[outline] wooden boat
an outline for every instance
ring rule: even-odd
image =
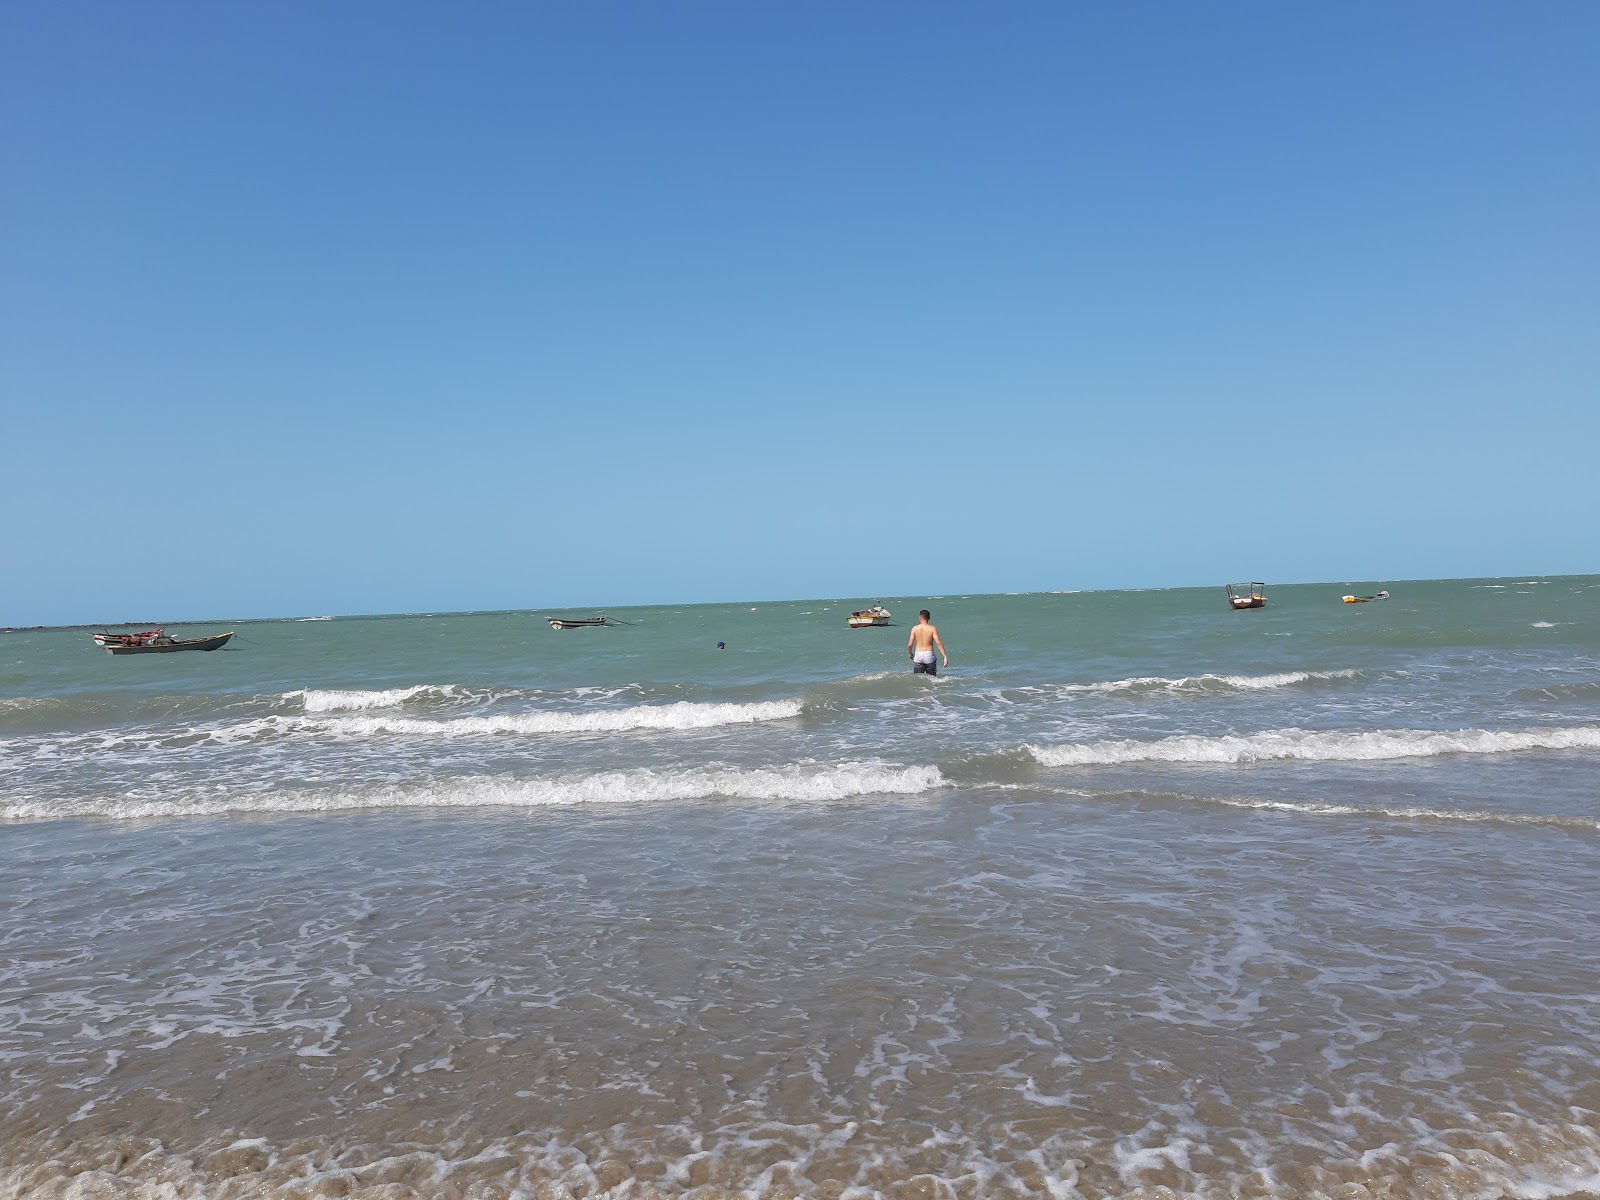
[[[850,628],[861,628],[879,626],[886,626],[890,624],[890,612],[881,605],[875,605],[870,608],[852,612],[847,619],[847,623]]]
[[[599,627],[607,626],[613,624],[606,616],[602,615],[597,617],[572,619],[556,618],[547,618],[551,627],[558,630]]]
[[[1389,598],[1389,594],[1385,589],[1373,595],[1365,596],[1346,595],[1342,598],[1342,602],[1347,604],[1364,603],[1386,600]]]
[[[115,634],[104,632],[92,635],[96,644],[103,647],[115,646],[142,645],[166,636],[164,630],[156,629],[137,633]]]
[[[113,655],[121,655],[191,651],[213,651],[225,645],[234,635],[234,631],[205,637],[186,639],[175,639],[170,637],[161,629],[135,634],[121,635],[105,633],[94,635],[95,642]]]
[[[1264,591],[1264,584],[1260,582],[1225,584],[1225,589],[1230,607],[1236,610],[1264,608],[1267,601]]]

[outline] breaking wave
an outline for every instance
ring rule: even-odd
[[[575,712],[555,711],[512,713],[439,719],[387,716],[337,718],[327,723],[332,731],[348,734],[402,733],[449,737],[465,735],[615,732],[638,730],[694,730],[788,719],[801,715],[805,704],[800,698],[750,703],[716,703],[688,702]]]
[[[0,730],[13,721],[21,722],[31,719],[68,717],[101,709],[105,705],[75,697],[42,696],[20,696],[16,697],[0,697]]]
[[[916,794],[944,786],[945,780],[936,767],[862,762],[831,765],[805,764],[750,769],[709,767],[678,771],[639,769],[528,779],[469,777],[412,787],[394,786],[336,790],[274,791],[261,794],[127,795],[68,799],[0,801],[0,819],[30,820],[93,816],[127,819],[255,813],[298,813],[348,810],[483,807],[537,807],[611,803],[641,803],[722,798],[757,800],[833,801],[874,794]]]
[[[1172,692],[1177,693],[1215,693],[1220,692],[1270,690],[1312,681],[1354,678],[1359,673],[1352,669],[1327,671],[1297,671],[1258,675],[1203,674],[1183,677],[1145,676],[1083,684],[1061,685],[1061,690],[1068,692],[1113,693],[1127,692],[1138,693]]]
[[[1493,754],[1533,750],[1600,749],[1600,726],[1580,726],[1509,731],[1465,730],[1446,732],[1411,730],[1384,730],[1349,732],[1284,729],[1239,736],[1175,736],[1152,741],[1109,740],[1061,745],[1026,745],[1025,750],[1045,766],[1075,766],[1153,763],[1240,764],[1271,761],[1374,761],[1456,754]]]
[[[419,697],[431,699],[449,699],[460,695],[460,689],[452,685],[415,685],[410,687],[378,690],[323,690],[307,689],[283,694],[284,699],[301,701],[305,712],[312,713],[361,710],[398,706]]]
[[[114,754],[131,763],[134,755],[166,755],[188,747],[263,744],[287,737],[324,736],[358,738],[393,735],[443,739],[480,736],[692,731],[757,724],[794,718],[806,711],[803,699],[748,703],[682,702],[608,709],[556,710],[464,716],[361,715],[281,714],[240,720],[65,733],[50,731],[30,737],[0,737],[0,764],[21,764],[83,754]],[[359,696],[376,696],[380,693],[355,693]]]

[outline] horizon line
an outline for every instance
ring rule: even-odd
[[[0,626],[0,633],[74,631],[136,625],[158,628],[168,625],[223,624],[249,624],[337,619],[383,619],[425,616],[445,617],[535,613],[558,606],[543,605],[512,608],[278,615],[272,616],[179,619],[159,622],[121,620],[16,626]],[[1460,582],[1475,580],[1508,580],[1524,574],[1530,583],[1590,577],[1589,573],[1542,574],[1534,572],[1494,576],[1483,575],[1384,580],[1307,580],[1265,584],[1270,587],[1351,586],[1358,583],[1396,584]],[[1094,595],[1118,592],[1136,593],[1210,589],[1222,584],[1187,584],[1144,587],[1122,587],[983,592],[950,592],[922,598],[933,599],[1054,595]],[[659,602],[607,605],[567,605],[602,611],[671,607],[707,607],[719,605],[808,603],[843,600],[842,596],[750,598],[708,601]],[[879,596],[894,601],[914,598],[911,594]]]

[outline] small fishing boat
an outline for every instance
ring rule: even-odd
[[[1342,598],[1342,602],[1348,604],[1365,603],[1389,599],[1389,593],[1384,590],[1372,595],[1364,596],[1347,595]]]
[[[213,651],[225,645],[234,635],[234,630],[221,634],[189,639],[175,639],[158,629],[131,634],[102,633],[93,635],[93,641],[113,655],[121,655],[191,651]]]
[[[852,612],[847,619],[847,623],[850,628],[861,628],[879,626],[886,626],[890,624],[890,612],[881,605],[875,605],[870,608]]]
[[[558,630],[601,627],[613,624],[605,615],[595,617],[570,619],[552,617],[547,619],[551,627]]]
[[[164,630],[156,629],[137,633],[115,634],[104,632],[91,635],[96,644],[103,647],[116,646],[142,645],[166,636]]]
[[[1260,582],[1226,584],[1225,587],[1230,607],[1236,610],[1264,608],[1267,601],[1264,591],[1264,584]]]

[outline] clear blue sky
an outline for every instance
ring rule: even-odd
[[[1600,570],[1600,5],[1581,1],[1274,4],[13,4],[0,45],[0,624],[992,591]]]

